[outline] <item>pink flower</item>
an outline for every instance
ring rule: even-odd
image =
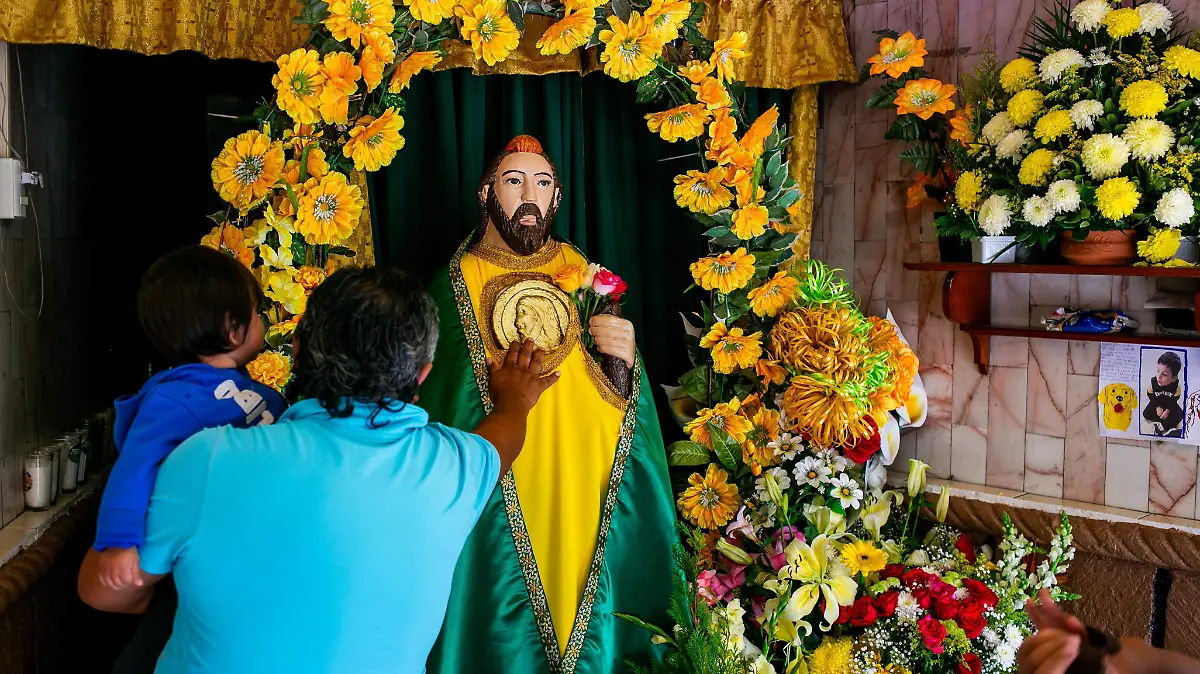
[[[720,574],[713,570],[706,570],[698,574],[697,581],[699,588],[699,593],[712,605],[719,601],[730,601],[733,597],[733,591],[745,583],[744,566],[732,566],[728,574]]]
[[[787,563],[786,556],[784,551],[787,545],[793,540],[805,540],[803,534],[796,526],[780,528],[775,534],[772,541],[765,549],[767,560],[774,570],[778,571],[784,567]]]
[[[709,569],[700,572],[697,577],[698,593],[707,600],[710,606],[717,602],[717,594],[714,590],[717,573],[715,570]]]
[[[592,288],[595,293],[601,296],[611,296],[613,301],[619,301],[621,297],[628,288],[627,284],[618,276],[606,269],[602,269],[597,271],[593,279]]]
[[[744,505],[739,511],[736,518],[726,527],[726,535],[732,538],[736,534],[740,533],[748,541],[757,544],[758,540],[753,526],[747,517],[747,512]]]

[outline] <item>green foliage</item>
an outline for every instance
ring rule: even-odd
[[[667,448],[669,466],[694,466],[707,464],[710,456],[708,450],[693,442],[687,441],[679,441],[674,443]]]
[[[713,450],[721,464],[731,473],[735,473],[740,463],[741,451],[740,443],[733,439],[722,429],[710,422],[707,427],[712,438]]]
[[[319,25],[328,15],[328,3],[323,0],[297,0],[301,6],[299,14],[292,19],[293,23],[301,25]]]
[[[969,240],[981,237],[983,233],[973,217],[963,211],[955,205],[951,205],[944,214],[934,220],[935,231],[939,237],[956,238],[964,240]]]
[[[708,364],[704,364],[696,367],[683,375],[679,379],[679,384],[685,393],[700,403],[705,405],[709,404],[709,384],[710,370]]]
[[[902,160],[912,165],[917,171],[930,175],[934,175],[941,169],[943,163],[940,145],[934,142],[925,142],[904,150],[900,155]]]
[[[882,109],[890,109],[894,107],[894,102],[899,90],[903,88],[906,82],[916,79],[924,74],[919,68],[914,68],[902,74],[899,78],[886,80],[868,99],[866,103],[867,108]]]
[[[979,62],[972,73],[959,73],[959,90],[964,104],[972,107],[977,123],[973,125],[977,132],[1004,96],[999,77],[1001,68],[989,38],[981,55]]]

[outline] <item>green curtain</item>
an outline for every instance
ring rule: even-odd
[[[700,165],[696,157],[676,158],[695,151],[694,143],[666,143],[646,128],[643,115],[663,109],[665,103],[637,104],[633,87],[601,75],[481,76],[459,69],[417,76],[406,99],[406,146],[388,168],[371,175],[370,193],[378,264],[400,267],[427,282],[479,223],[476,189],[486,162],[514,135],[529,134],[539,138],[556,164],[565,193],[555,221],[555,232],[581,248],[589,258],[621,275],[630,285],[623,314],[637,325],[638,339],[668,435],[678,430],[669,418],[659,384],[672,382],[690,367],[682,344],[679,312],[694,312],[700,297],[682,294],[691,283],[689,264],[707,252],[700,225],[674,203],[672,177]],[[743,96],[749,120],[776,104],[785,120],[791,104],[789,91],[750,89]]]

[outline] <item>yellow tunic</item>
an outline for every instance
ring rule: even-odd
[[[513,466],[516,489],[561,652],[567,646],[594,553],[606,487],[610,477],[624,412],[603,396],[600,387],[607,384],[578,341],[558,368],[560,380],[543,394],[529,416],[525,446]],[[519,258],[479,244],[461,259],[461,269],[481,331],[491,330],[492,316],[482,316],[480,303],[485,285],[493,278],[517,271],[551,274],[563,266],[588,262],[570,246],[553,243],[532,256]]]

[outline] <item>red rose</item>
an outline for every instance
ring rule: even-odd
[[[963,580],[963,587],[969,591],[970,598],[982,604],[985,609],[995,607],[998,602],[998,597],[988,586],[981,582],[973,579],[968,578]]]
[[[929,587],[933,597],[937,601],[949,601],[953,599],[956,591],[955,587],[935,576],[932,576],[929,581]]]
[[[866,627],[872,625],[877,621],[878,617],[875,607],[870,597],[866,596],[862,596],[854,602],[849,611],[849,622],[852,626],[859,627]]]
[[[614,301],[619,301],[624,292],[628,289],[627,284],[617,275],[606,269],[601,269],[594,275],[592,288],[595,293],[602,296],[608,296]]]
[[[881,437],[872,419],[867,421],[872,427],[873,433],[869,438],[856,442],[853,446],[843,447],[843,455],[848,459],[859,464],[866,464],[872,456],[880,451],[881,447]]]
[[[933,605],[936,617],[940,620],[952,620],[958,615],[960,607],[958,602],[952,597],[949,599],[936,598]]]
[[[927,649],[936,654],[941,654],[943,651],[943,642],[946,636],[946,630],[944,625],[929,614],[925,614],[918,622],[918,628],[922,638],[923,643]]]
[[[912,595],[922,609],[928,610],[932,604],[933,600],[931,591],[926,587],[918,587],[911,590]]]
[[[894,590],[889,590],[882,593],[874,599],[874,604],[877,612],[880,617],[889,617],[894,616],[898,600],[898,591]]]
[[[835,625],[847,624],[851,618],[851,606],[839,606],[839,613],[837,618],[834,622]],[[823,615],[826,605],[824,599],[819,604],[820,610]]]
[[[969,639],[973,639],[978,638],[987,627],[987,621],[983,614],[983,607],[977,603],[973,602],[960,609],[955,619],[957,624],[965,633]]]
[[[957,674],[981,674],[982,663],[978,655],[971,653],[966,653],[961,658],[957,666]]]
[[[913,568],[903,574],[902,582],[911,589],[926,587],[929,585],[929,581],[932,575],[919,568]]]
[[[902,564],[888,564],[880,573],[880,579],[883,580],[890,578],[895,578],[899,579],[903,577],[905,573],[905,566]]]
[[[963,532],[959,537],[955,545],[956,550],[963,554],[969,564],[975,564],[977,558],[975,547],[967,535]]]

